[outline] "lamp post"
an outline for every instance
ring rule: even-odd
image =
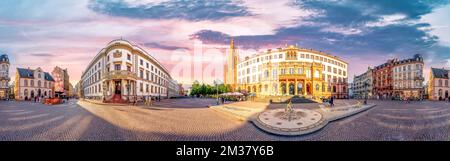
[[[218,84],[216,80],[215,79],[214,83],[216,87],[216,104],[219,105],[219,101],[218,92]]]
[[[220,80],[214,80],[214,83],[216,87],[216,97],[217,105],[219,105],[219,96],[218,85],[221,84]]]
[[[368,83],[366,82],[364,83],[365,93],[366,93],[365,96],[364,104],[366,105],[367,104],[368,94]]]

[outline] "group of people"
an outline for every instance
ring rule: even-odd
[[[153,106],[153,97],[151,96],[145,96],[144,99],[144,105],[147,106]],[[154,98],[156,102],[157,100],[157,102],[161,101],[161,97],[159,96]]]
[[[29,98],[27,97],[29,96],[25,96],[25,100],[28,100],[36,102],[42,102],[44,100],[44,96],[36,96]]]

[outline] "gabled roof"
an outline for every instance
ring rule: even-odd
[[[47,72],[45,72],[45,80],[50,81],[55,81],[51,75]]]
[[[6,54],[1,54],[0,52],[0,62],[9,62],[9,58],[8,57]]]
[[[29,78],[34,79],[34,70],[22,68],[17,68],[17,72],[18,72],[20,78]],[[44,72],[44,79],[48,81],[54,81],[53,77],[47,72]]]
[[[432,69],[432,73],[434,78],[441,78],[448,79],[449,77],[449,70],[444,69],[432,68],[430,69]]]
[[[23,68],[17,68],[17,72],[19,73],[19,77],[22,78],[30,78],[34,79],[34,70],[27,69]]]

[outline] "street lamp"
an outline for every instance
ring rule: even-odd
[[[365,97],[364,104],[366,105],[367,104],[368,94],[368,83],[366,82],[364,83],[365,91],[366,91],[365,94],[366,92]]]
[[[220,84],[220,80],[214,80],[214,83],[216,87],[216,96],[217,100],[215,101],[217,101],[217,105],[219,105],[219,98],[218,85]]]

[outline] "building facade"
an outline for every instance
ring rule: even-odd
[[[364,73],[360,75],[354,76],[353,83],[353,97],[358,99],[371,98],[373,97],[372,92],[373,94],[373,78],[372,74],[373,70],[372,68],[368,67],[368,70]]]
[[[51,75],[47,72],[44,72],[40,67],[34,70],[27,68],[28,69],[22,68],[17,68],[15,80],[14,91],[16,101],[17,100],[32,100],[37,97],[46,98],[54,98],[54,85],[55,81]]]
[[[169,79],[168,93],[168,97],[171,98],[179,97],[181,96],[180,93],[180,89],[177,81],[172,79]]]
[[[385,63],[381,65],[374,67],[372,74],[373,80],[373,95],[378,99],[384,99],[391,98],[393,95],[393,83],[392,79],[393,75],[392,70],[395,61],[398,61],[395,59],[390,59]]]
[[[10,91],[9,90],[9,83],[10,79],[9,74],[9,69],[10,65],[8,56],[5,54],[1,54],[0,57],[0,100],[7,99],[9,96]]]
[[[275,50],[270,49],[265,52],[256,54],[250,57],[246,57],[245,60],[241,61],[237,64],[237,86],[238,90],[245,90],[258,96],[298,95],[315,98],[327,98],[332,96],[336,98],[348,98],[348,82],[347,84],[348,63],[337,57],[321,52],[310,49],[300,48],[292,45],[285,48],[279,48]]]
[[[125,40],[119,39],[121,40],[114,40],[107,44],[107,46],[100,51],[88,65],[82,75],[80,85],[83,97],[89,99],[95,99],[102,100],[105,102],[118,103],[141,99],[145,96],[155,96],[163,98],[169,97],[169,83],[172,79],[167,69],[153,57],[144,50],[137,46]]]
[[[55,93],[56,97],[60,97],[69,96],[70,94],[70,86],[69,77],[67,69],[63,69],[57,66],[56,66],[52,72],[52,75],[55,80]]]
[[[423,59],[420,55],[416,54],[413,58],[394,62],[394,65],[392,69],[393,75],[392,73],[393,79],[393,96],[396,98],[406,99],[407,98],[419,99],[423,99],[425,94],[423,86],[424,80],[423,74],[423,70],[424,64]]]
[[[450,70],[445,69],[431,68],[430,78],[428,86],[428,95],[430,100],[442,100],[449,99],[450,85]]]

